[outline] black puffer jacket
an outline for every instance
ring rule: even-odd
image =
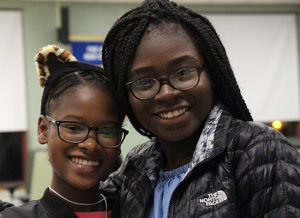
[[[216,130],[210,131],[202,138],[204,146],[198,144],[192,160],[192,167],[183,180],[175,190],[170,201],[169,218],[213,218],[258,217],[281,218],[300,218],[300,155],[281,133],[263,125],[250,122],[245,122],[234,119],[224,108],[219,116],[214,116],[212,122],[216,123]],[[112,174],[106,182],[101,185],[101,191],[119,193],[121,197],[121,217],[125,218],[144,217],[149,204],[153,199],[153,192],[158,178],[158,174],[161,162],[161,153],[157,142],[155,139],[134,148],[127,156],[122,166],[116,173]]]

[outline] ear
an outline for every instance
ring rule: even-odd
[[[38,120],[38,142],[41,144],[46,144],[48,141],[48,122],[45,117],[46,116],[41,115]]]

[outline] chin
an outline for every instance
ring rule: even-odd
[[[77,183],[79,184],[74,184],[74,188],[75,187],[80,190],[89,190],[95,188],[99,189],[97,188],[99,187],[99,183],[98,181],[88,182],[80,181],[82,182]]]
[[[169,134],[171,135],[164,135],[158,136],[158,139],[162,141],[168,142],[175,143],[182,141],[183,141],[189,137],[188,135],[181,135],[175,134],[177,135],[173,134],[175,135]]]
[[[194,131],[190,131],[191,129],[191,127],[187,127],[183,129],[188,131],[174,131],[166,134],[166,133],[166,131],[164,132],[165,134],[161,135],[158,135],[158,138],[162,141],[174,143],[182,142],[190,140],[197,142],[200,136],[199,132],[199,128],[195,128],[195,130]]]

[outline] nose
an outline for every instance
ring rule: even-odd
[[[177,96],[180,91],[173,88],[170,84],[166,83],[162,84],[160,89],[156,96],[154,98],[155,101],[167,101]]]
[[[78,148],[79,147],[84,150],[88,152],[93,152],[98,149],[99,149],[100,146],[98,145],[97,141],[96,137],[97,138],[95,130],[91,130],[88,135],[86,139],[82,142],[78,144]]]

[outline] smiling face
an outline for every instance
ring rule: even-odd
[[[148,130],[158,137],[162,144],[172,144],[193,138],[192,136],[196,134],[201,130],[212,107],[213,101],[213,95],[210,80],[206,71],[202,71],[198,85],[191,89],[183,91],[177,90],[166,84],[163,85],[157,95],[151,99],[143,100],[138,99],[129,92],[129,99],[130,105],[139,122]],[[129,74],[128,81],[134,81],[145,77],[164,78],[168,78],[170,74],[175,72],[184,67],[197,67],[205,63],[201,54],[197,49],[195,41],[191,37],[179,24],[169,23],[164,23],[157,26],[150,26],[141,41],[138,47],[132,64],[129,70]]]
[[[103,148],[98,145],[96,141],[96,135],[94,131],[91,131],[87,139],[81,143],[75,144],[62,141],[59,137],[56,125],[47,121],[43,115],[39,120],[39,142],[42,144],[48,143],[49,160],[53,169],[52,187],[61,193],[65,192],[60,188],[69,185],[76,189],[90,189],[94,187],[98,187],[99,181],[106,179],[109,174],[114,170],[120,155],[120,148],[114,149]],[[113,97],[105,88],[101,88],[94,86],[82,86],[82,85],[68,90],[57,99],[50,104],[50,116],[57,120],[72,121],[80,122],[93,127],[101,127],[120,128],[121,124],[118,113],[116,104]]]

